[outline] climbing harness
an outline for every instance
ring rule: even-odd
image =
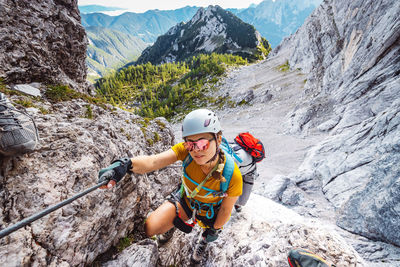
[[[197,220],[195,216],[196,214],[196,210],[193,211],[193,214],[191,218],[191,222],[184,222],[186,221],[182,219],[181,214],[178,208],[177,201],[175,200],[170,202],[174,204],[176,211],[176,216],[173,221],[174,226],[178,228],[180,230],[186,233],[190,233],[197,222]]]
[[[189,200],[190,204],[190,208],[193,210],[202,211],[200,210],[206,211],[206,218],[209,219],[213,218],[215,214],[214,207],[219,206],[222,202],[223,198],[216,202],[206,203],[200,201],[194,198],[194,197],[206,199],[209,198],[222,197],[227,197],[227,190],[234,171],[234,161],[232,157],[227,153],[225,153],[226,160],[222,175],[226,181],[220,183],[220,190],[218,191],[205,187],[204,185],[211,175],[216,169],[218,165],[217,164],[214,168],[200,184],[190,178],[186,171],[187,166],[194,160],[189,153],[182,163],[183,169],[183,176],[189,180],[189,181],[197,186],[192,192],[186,184],[184,178],[182,178],[182,182],[186,195]],[[196,194],[202,189],[208,192],[203,196],[199,196]],[[221,146],[223,149],[225,147]]]
[[[199,184],[198,185],[195,189],[195,190],[192,191],[190,195],[190,198],[194,198],[199,192],[202,188],[207,180],[211,177],[213,172],[217,169],[218,165],[216,165],[208,174],[203,181]]]

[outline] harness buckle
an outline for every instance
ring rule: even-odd
[[[229,195],[227,193],[222,191],[217,191],[219,192],[214,192],[211,194],[215,197],[226,197]]]

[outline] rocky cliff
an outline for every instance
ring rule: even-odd
[[[52,84],[68,84],[76,89],[85,90],[86,69],[85,65],[86,47],[86,36],[85,31],[80,22],[80,15],[77,6],[77,0],[43,1],[36,0],[32,1],[25,0],[17,1],[6,0],[0,2],[0,76],[8,83],[19,83],[42,82]]]
[[[210,244],[204,255],[204,259],[199,266],[283,266],[290,266],[287,262],[287,255],[291,249],[298,247],[308,248],[328,260],[328,262],[338,264],[335,266],[364,266],[364,262],[355,251],[339,234],[328,227],[318,224],[316,220],[309,220],[278,204],[261,196],[252,195],[243,213],[233,213],[231,219],[221,234],[218,241]],[[163,246],[157,248],[157,243],[146,240],[132,246],[118,255],[115,260],[107,262],[104,266],[110,267],[117,266],[158,266],[153,264],[157,259],[160,266],[191,266],[190,257],[201,233],[197,228],[192,233],[186,234],[175,232],[173,239]]]
[[[234,265],[286,266],[284,261],[288,248],[294,246],[306,247],[319,253],[338,266],[399,266],[398,226],[400,217],[398,196],[399,170],[397,166],[400,129],[398,94],[399,87],[399,20],[396,15],[399,11],[399,4],[395,1],[325,1],[307,20],[304,26],[277,48],[271,58],[260,64],[243,68],[231,73],[221,86],[221,94],[238,99],[243,99],[254,106],[225,111],[223,117],[225,134],[240,130],[251,130],[257,132],[262,140],[266,140],[271,161],[278,159],[284,163],[273,162],[277,165],[294,165],[293,153],[301,154],[298,168],[292,168],[292,172],[272,166],[269,162],[259,165],[260,177],[255,191],[276,201],[307,217],[311,217],[312,226],[322,228],[310,229],[305,218],[297,220],[298,216],[255,195],[250,200],[243,215],[233,214],[231,223],[221,235],[222,240],[217,242],[206,253],[207,259],[202,263],[207,266]],[[128,255],[132,251],[140,251],[149,258],[159,258],[164,265],[177,264],[187,265],[187,255],[191,253],[196,235],[187,237],[177,234],[170,243],[154,252],[152,244],[146,243],[131,247],[129,251],[120,255],[110,266],[122,266],[133,259],[138,260],[138,254]],[[324,242],[340,239],[338,246]],[[287,134],[278,136],[275,131],[281,131],[280,125]],[[280,150],[275,150],[275,143],[281,143]],[[271,177],[269,171],[282,174]],[[358,255],[362,256],[367,262],[359,259]],[[274,219],[276,212],[281,214]],[[243,126],[243,119],[248,120]]]
[[[35,119],[40,138],[39,144],[32,153],[12,158],[0,157],[0,230],[78,193],[96,184],[98,170],[119,157],[161,152],[174,144],[174,136],[166,120],[161,118],[153,121],[145,120],[131,113],[105,105],[94,105],[88,96],[71,91],[62,86],[49,88],[45,84],[68,84],[79,90],[86,91],[85,86],[86,67],[84,63],[86,52],[86,34],[81,24],[76,1],[0,1],[0,73],[1,77],[0,88],[13,103],[20,103],[27,107],[27,112]],[[178,182],[179,177],[175,168],[169,168],[154,173],[128,176],[112,191],[95,191],[0,240],[0,266],[81,266],[91,263],[100,255],[118,245],[121,238],[134,234],[135,240],[142,239],[143,221],[149,211],[160,204],[164,197]],[[35,87],[23,91],[34,95],[28,95],[11,90],[13,83],[34,82]],[[56,92],[49,98],[49,90]],[[61,98],[70,100],[59,102]]]
[[[1,158],[2,172],[0,178],[0,221],[1,229],[70,197],[96,184],[98,170],[106,166],[118,157],[157,153],[165,150],[174,143],[174,137],[169,128],[168,122],[163,119],[157,119],[149,122],[126,111],[114,110],[110,107],[105,109],[88,103],[81,99],[58,103],[50,102],[45,97],[38,101],[31,98],[34,107],[27,109],[35,118],[41,139],[38,148],[30,154],[15,158]],[[0,240],[0,266],[80,266],[91,263],[101,254],[109,250],[113,246],[118,247],[119,240],[131,233],[136,241],[143,238],[143,221],[149,211],[160,205],[167,193],[173,190],[180,177],[175,168],[169,168],[145,175],[132,175],[125,178],[112,190],[98,190],[87,195]],[[27,96],[12,96],[11,100],[27,99]],[[91,118],[86,114],[91,105]],[[43,108],[47,110],[46,114],[42,113]]]
[[[264,39],[260,35],[253,26],[242,21],[230,12],[226,11],[218,6],[210,6],[206,9],[200,8],[188,23],[180,23],[170,29],[166,34],[159,36],[153,46],[149,47],[143,51],[136,63],[139,64],[150,62],[153,64],[157,64],[169,62],[180,61],[201,53],[209,54],[213,52],[220,53],[227,53],[240,55],[251,60],[258,59],[262,59],[270,50],[269,43]]]
[[[333,216],[337,225],[350,232],[358,234],[373,240],[400,246],[400,236],[397,228],[400,223],[399,180],[400,170],[399,166],[400,104],[398,97],[400,90],[400,20],[397,15],[400,11],[400,3],[396,1],[340,1],[330,0],[324,2],[306,21],[304,25],[292,36],[284,41],[274,52],[278,56],[289,51],[288,62],[292,69],[299,69],[308,74],[306,86],[295,110],[288,114],[286,124],[288,133],[299,133],[307,135],[317,131],[327,132],[330,136],[309,151],[308,155],[297,173],[284,178],[280,177],[282,188],[271,195],[282,202],[305,212],[303,200],[309,199],[308,208],[313,201],[309,196],[316,193],[329,201],[329,205],[315,206],[315,214],[331,205],[334,210]],[[385,259],[390,258],[389,254],[382,255],[377,247],[374,253],[359,243],[356,247],[363,252],[369,251],[368,257]]]

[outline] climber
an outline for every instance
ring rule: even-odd
[[[208,243],[216,240],[222,228],[229,219],[234,205],[242,193],[242,177],[238,168],[231,156],[224,152],[220,147],[222,139],[222,130],[219,120],[213,111],[205,109],[199,109],[193,111],[186,116],[182,125],[182,136],[185,141],[175,145],[167,151],[152,156],[140,156],[129,159],[125,158],[115,161],[109,166],[99,172],[99,182],[109,179],[109,183],[103,188],[111,188],[129,172],[144,174],[167,166],[179,160],[183,162],[183,170],[182,183],[163,204],[150,214],[145,223],[145,231],[148,238],[159,234],[159,242],[168,242],[176,228],[188,233],[197,222],[204,229],[194,250],[191,259],[192,263],[200,263]],[[110,172],[110,175],[103,175]]]

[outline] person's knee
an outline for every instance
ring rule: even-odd
[[[148,237],[151,237],[157,234],[161,234],[167,231],[172,227],[173,227],[173,219],[175,216],[175,209],[174,205],[169,202],[166,202],[163,204],[153,212],[152,212],[146,220],[144,225],[145,233]]]

